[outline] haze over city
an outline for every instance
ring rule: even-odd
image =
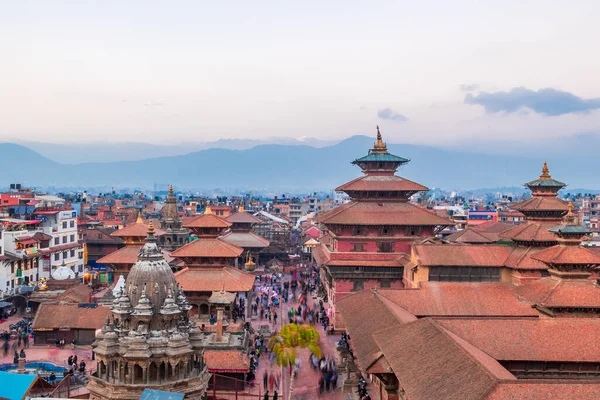
[[[600,88],[597,83],[600,57],[597,51],[599,1],[581,1],[572,7],[561,1],[482,2],[474,1],[434,2],[348,1],[265,2],[133,1],[74,2],[70,1],[19,1],[3,3],[0,14],[0,49],[3,55],[0,65],[0,141],[28,140],[57,143],[78,142],[137,142],[168,143],[240,138],[266,140],[273,137],[313,138],[337,141],[356,134],[373,134],[374,125],[380,125],[389,142],[453,146],[466,140],[476,145],[495,143],[530,144],[540,140],[550,143],[584,135],[598,141],[600,117]]]

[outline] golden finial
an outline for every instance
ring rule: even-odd
[[[573,202],[569,202],[568,207],[567,205],[568,211],[567,216],[570,217],[574,217],[573,210],[575,207],[572,203]]]
[[[141,216],[141,212],[142,211],[138,212],[138,214],[136,222],[136,223],[140,224],[138,223],[143,223],[142,214]]]
[[[379,126],[377,126],[377,136],[376,141],[372,150],[370,151],[373,153],[379,154],[383,154],[387,153],[387,147],[385,143],[383,142],[381,132],[380,134]]]
[[[247,267],[251,266],[255,266],[256,264],[254,263],[249,251],[247,251],[247,254],[245,266]]]
[[[245,210],[243,204],[241,204],[238,208],[238,212],[244,212]]]
[[[211,214],[212,212],[210,205],[210,200],[207,200],[206,207],[204,213],[205,214]]]
[[[171,183],[169,186],[169,194],[173,194],[174,193],[173,191],[173,187]]]
[[[542,170],[542,174],[540,175],[540,179],[543,180],[547,180],[551,179],[551,178],[547,164],[546,160],[545,159],[544,164]]]

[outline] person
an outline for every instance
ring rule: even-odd
[[[73,363],[76,368],[78,364],[78,359],[77,355],[74,355],[73,358]]]
[[[273,400],[278,400],[278,394],[277,390],[275,390],[273,396]]]
[[[26,355],[24,349],[22,348],[19,355],[20,358],[26,358]]]
[[[263,376],[264,390],[268,392],[268,378],[269,378],[267,370],[265,370]]]
[[[49,377],[49,381],[50,383],[54,383],[56,379],[56,376],[54,372],[51,372],[50,376]]]
[[[269,400],[269,394],[268,389],[265,393],[264,398],[263,396],[263,400]]]
[[[69,356],[67,362],[68,360],[68,365],[69,367],[72,366],[73,362],[73,356],[71,356],[73,355]]]
[[[84,360],[82,360],[79,365],[79,372],[83,374],[85,374],[85,372],[86,364]]]
[[[18,364],[19,356],[18,352],[15,349],[14,354],[14,359],[13,357],[14,364]]]
[[[74,337],[71,342],[72,348],[73,349],[75,349],[76,341]]]

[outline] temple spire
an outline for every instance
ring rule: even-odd
[[[540,176],[540,180],[549,180],[551,179],[551,175],[550,175],[546,160],[544,160],[543,168],[542,169],[542,173]]]
[[[210,205],[210,200],[208,200],[206,206],[204,213],[205,214],[211,214],[212,212]]]
[[[169,186],[169,194],[172,195],[174,194],[173,187],[171,183]]]
[[[380,132],[378,124],[377,127],[377,137],[373,149],[371,149],[370,153],[381,154],[385,154],[388,152],[386,144],[383,142],[381,133]]]
[[[138,213],[137,220],[136,219],[136,224],[143,224],[143,220],[141,214],[141,209]]]

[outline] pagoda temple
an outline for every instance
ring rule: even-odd
[[[403,266],[409,261],[408,253],[413,242],[434,236],[437,232],[453,223],[409,202],[411,196],[422,191],[428,191],[427,187],[394,174],[400,166],[406,164],[409,160],[389,153],[377,126],[377,138],[374,146],[366,156],[354,160],[352,164],[359,166],[364,175],[338,187],[336,191],[345,192],[351,197],[351,201],[319,216],[318,221],[326,226],[327,231],[321,245],[314,249],[314,256],[321,269],[321,280],[327,292],[330,305],[334,308],[335,301],[353,292],[368,288],[403,288]],[[335,318],[335,329],[341,328],[341,321]]]
[[[222,290],[233,293],[249,296],[254,286],[255,277],[237,268],[238,259],[243,253],[243,248],[231,244],[219,237],[223,231],[231,227],[232,223],[212,213],[208,205],[205,213],[184,224],[184,228],[190,229],[196,239],[190,242],[171,253],[172,257],[179,259],[184,263],[185,268],[175,274],[176,279],[183,289],[192,304],[197,307],[199,317],[205,319],[214,311],[208,300],[213,292]],[[231,313],[229,306],[225,311]]]
[[[139,399],[145,388],[182,393],[189,398],[201,398],[206,391],[209,375],[203,356],[202,333],[188,318],[189,305],[183,291],[178,287],[170,267],[164,259],[158,246],[152,222],[149,222],[146,242],[140,251],[138,260],[131,269],[125,284],[112,306],[113,320],[108,320],[97,336],[93,346],[97,365],[87,387],[92,400],[125,399]]]
[[[162,248],[169,251],[173,251],[187,243],[189,235],[189,229],[183,228],[181,219],[178,210],[177,201],[171,184],[169,190],[165,204],[161,210],[161,226],[165,233],[159,237],[159,241]]]
[[[229,243],[244,249],[244,254],[252,259],[254,264],[260,264],[259,258],[262,251],[271,245],[269,240],[252,232],[253,225],[263,222],[259,218],[245,211],[241,205],[237,212],[229,215],[225,219],[232,224],[228,232],[227,232],[220,238]],[[237,260],[239,264],[243,260]]]
[[[510,240],[514,243],[521,246],[544,247],[552,246],[558,244],[558,238],[555,233],[548,229],[561,223],[563,217],[568,211],[568,203],[558,198],[557,197],[558,191],[567,185],[551,177],[547,163],[545,161],[542,168],[542,173],[539,178],[525,184],[532,194],[531,198],[523,201],[512,206],[513,209],[522,213],[525,217],[525,223],[517,226],[501,234],[501,238]]]

